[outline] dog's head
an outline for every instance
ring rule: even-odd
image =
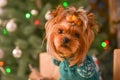
[[[64,59],[68,59],[70,64],[71,65],[78,64],[82,62],[85,58],[89,48],[91,44],[94,39],[94,31],[97,31],[97,26],[93,18],[94,17],[92,13],[90,13],[88,14],[85,10],[81,8],[77,10],[73,7],[66,9],[62,8],[64,7],[58,6],[58,8],[50,13],[49,14],[50,17],[48,21],[45,26],[46,31],[47,45],[47,49],[48,53],[52,54],[53,57],[60,61]]]

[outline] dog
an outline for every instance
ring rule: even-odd
[[[58,6],[57,9],[50,12],[46,14],[47,22],[45,25],[46,34],[47,44],[47,53],[51,55],[53,58],[53,63],[58,66],[59,66],[60,77],[59,80],[99,80],[99,74],[96,70],[96,67],[94,62],[90,55],[88,55],[88,51],[94,39],[95,35],[98,31],[98,27],[97,24],[94,19],[94,14],[88,12],[82,8],[77,9],[74,7],[65,8],[61,6]]]
[[[95,64],[91,57],[88,55],[88,51],[94,39],[95,33],[99,32],[98,31],[98,27],[94,19],[94,17],[93,13],[89,13],[85,10],[83,8],[79,8],[78,10],[74,7],[72,7],[65,9],[61,6],[57,6],[59,7],[55,10],[51,12],[48,13],[49,17],[48,21],[45,26],[46,31],[47,47],[47,52],[52,55],[54,59],[53,60],[54,64],[58,65],[60,68],[60,80],[99,80],[99,74],[96,70],[95,68]]]

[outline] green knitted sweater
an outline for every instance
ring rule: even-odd
[[[82,64],[78,66],[79,65],[76,65],[69,67],[68,62],[69,61],[65,60],[60,62],[54,59],[53,58],[53,63],[58,66],[59,66],[60,70],[60,76],[59,80],[99,80],[99,75],[97,71],[96,72],[96,67],[94,62],[92,58],[92,57],[87,55],[86,58]]]

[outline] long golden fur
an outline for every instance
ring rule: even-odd
[[[77,10],[76,8],[72,7],[68,8],[70,9],[65,9],[61,6],[58,6],[58,8],[50,13],[50,15],[53,17],[49,20],[48,20],[45,26],[46,31],[47,45],[47,49],[48,53],[52,55],[56,60],[61,61],[65,59],[70,59],[69,62],[70,66],[74,65],[75,64],[79,64],[83,62],[90,47],[90,46],[94,39],[94,32],[97,32],[98,30],[97,26],[94,20],[94,15],[91,13],[86,12],[85,10],[80,8],[80,9]],[[69,18],[69,16],[75,16],[74,20],[70,19],[71,21],[70,23],[68,18],[68,20],[67,21],[67,17]],[[67,37],[67,41],[66,39]],[[64,43],[65,42],[67,43]]]

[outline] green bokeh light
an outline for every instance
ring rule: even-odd
[[[107,45],[106,42],[102,42],[101,45],[104,49]]]
[[[26,13],[25,16],[28,20],[31,16],[31,14],[30,13]]]
[[[8,32],[5,27],[2,31],[3,36],[4,35],[7,35],[8,33]]]
[[[10,73],[11,71],[11,69],[10,68],[6,68],[6,73]]]
[[[68,2],[64,1],[63,4],[64,7],[68,7]]]

